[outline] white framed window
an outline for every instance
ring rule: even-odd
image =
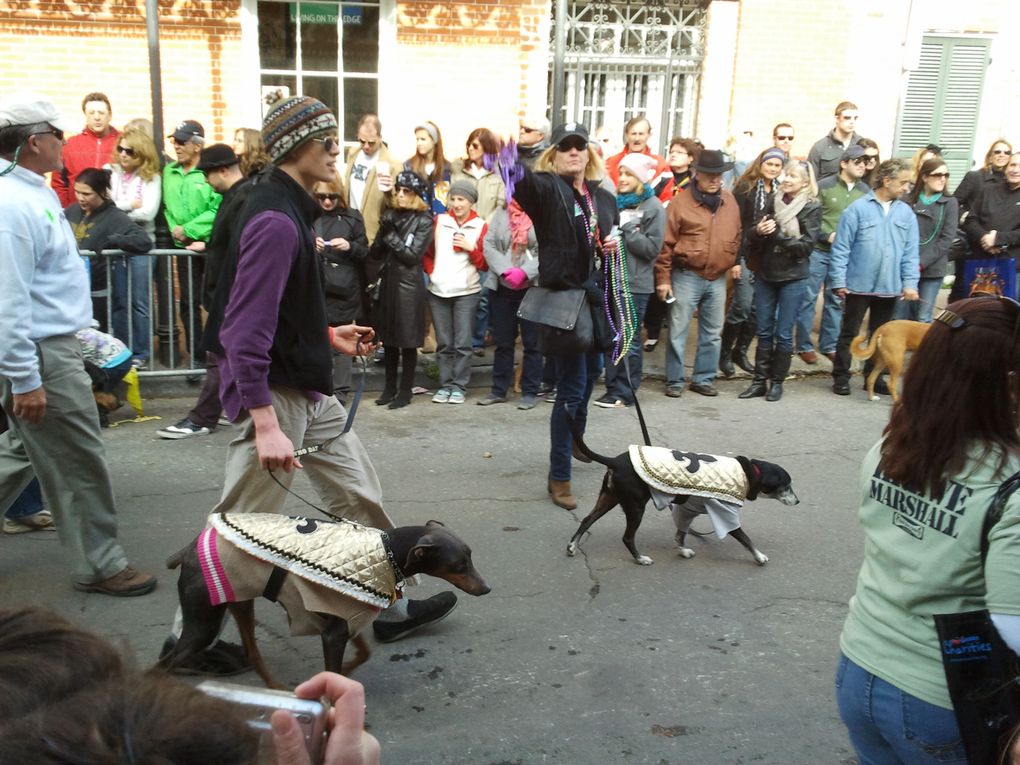
[[[262,114],[266,113],[265,96],[278,90],[283,96],[306,95],[319,99],[337,114],[341,130],[341,139],[346,143],[355,143],[357,119],[366,112],[379,112],[379,80],[381,9],[380,2],[315,2],[276,0],[258,0],[253,4],[258,26],[259,85],[263,101]]]

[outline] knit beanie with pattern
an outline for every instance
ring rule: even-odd
[[[294,96],[277,103],[264,118],[262,132],[264,146],[274,165],[278,165],[292,152],[312,139],[337,134],[338,126],[336,118],[326,105],[316,99],[305,96]]]

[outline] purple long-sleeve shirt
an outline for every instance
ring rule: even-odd
[[[234,422],[242,411],[272,404],[269,381],[270,353],[276,332],[280,305],[287,280],[301,244],[299,234],[292,220],[282,212],[269,211],[253,216],[242,232],[237,268],[219,335],[226,356],[219,359],[221,378],[220,393],[222,405],[227,418]],[[321,394],[316,391],[303,391],[312,400],[320,400]]]

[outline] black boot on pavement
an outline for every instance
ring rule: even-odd
[[[772,348],[759,343],[756,348],[756,355],[752,381],[750,386],[737,396],[741,399],[746,399],[765,396],[768,390],[768,381],[770,377],[772,356]]]
[[[789,371],[792,359],[792,352],[782,352],[777,349],[772,356],[771,383],[770,387],[766,396],[766,401],[772,402],[781,400],[783,393],[783,383]]]
[[[733,350],[731,357],[733,362],[744,371],[748,373],[754,373],[754,367],[751,363],[747,355],[751,342],[754,338],[756,329],[756,322],[752,321],[746,321],[739,325],[739,332]]]

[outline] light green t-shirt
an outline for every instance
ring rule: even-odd
[[[840,640],[842,653],[866,670],[910,694],[935,705],[952,709],[932,615],[988,608],[993,613],[1020,615],[1020,491],[1007,502],[1001,521],[991,530],[986,568],[982,570],[980,552],[982,527],[989,504],[1001,483],[1020,469],[1020,460],[1011,457],[1002,471],[997,471],[998,451],[976,461],[977,450],[962,474],[949,481],[941,498],[911,493],[878,472],[881,441],[870,450],[862,465],[859,519],[865,535],[864,560]]]

